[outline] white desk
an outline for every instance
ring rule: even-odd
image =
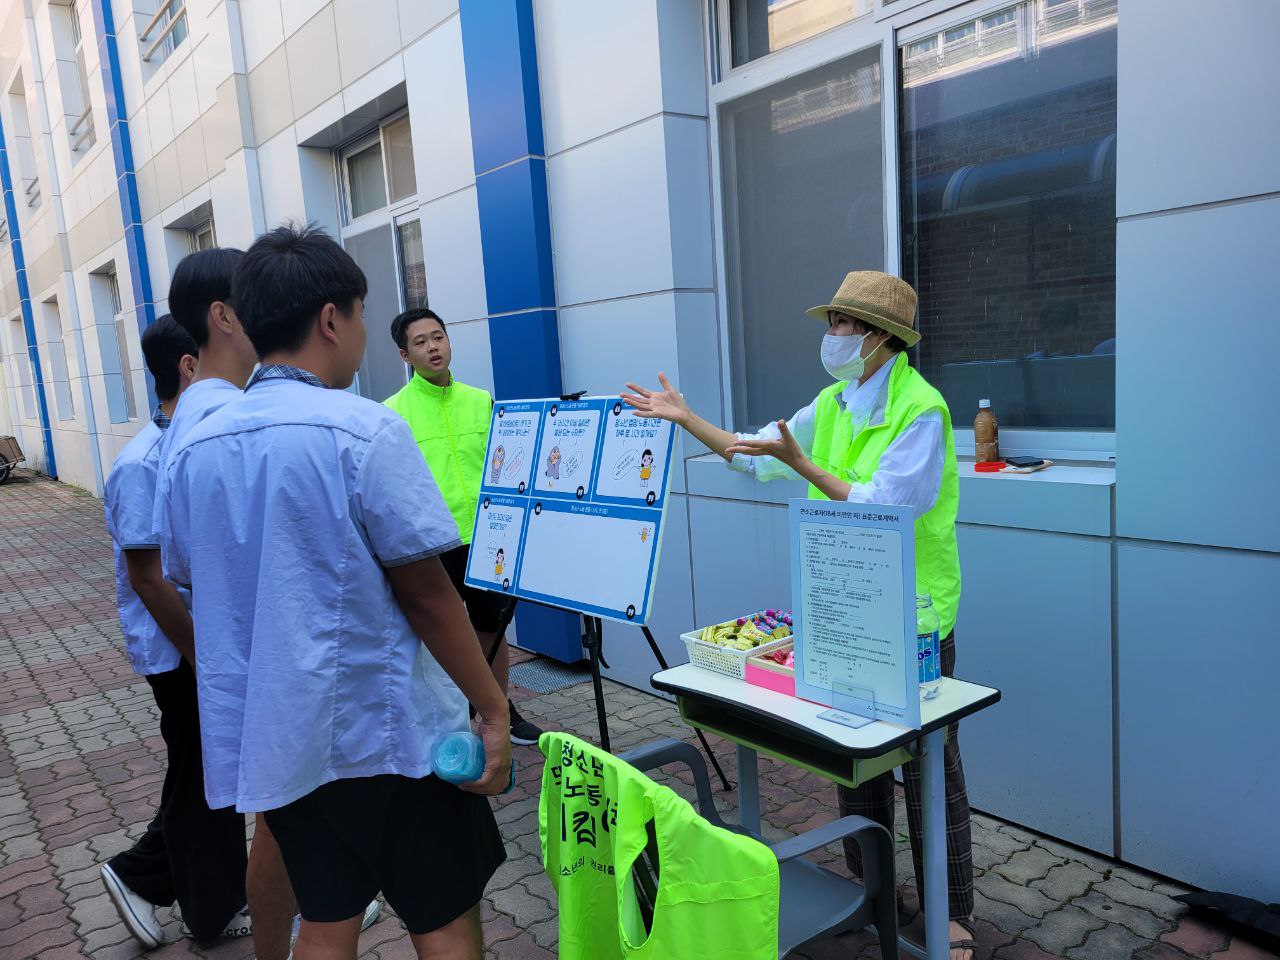
[[[757,759],[759,751],[850,787],[875,777],[917,754],[922,759],[922,814],[927,952],[922,953],[909,941],[901,941],[904,951],[933,960],[947,960],[949,953],[943,754],[947,725],[999,701],[999,690],[952,678],[941,679],[938,697],[921,702],[922,728],[918,731],[879,721],[854,729],[817,716],[827,708],[686,664],[653,674],[653,687],[675,695],[684,722],[714,733],[738,744],[739,823],[752,834],[760,835],[760,810]]]

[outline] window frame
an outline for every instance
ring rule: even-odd
[[[734,383],[734,356],[739,347],[738,320],[729,316],[729,290],[725,196],[730,184],[724,180],[722,108],[731,102],[879,43],[881,64],[884,209],[884,270],[894,276],[902,273],[902,239],[899,142],[900,134],[899,101],[902,81],[898,50],[909,43],[1015,6],[1014,0],[877,0],[874,12],[736,67],[732,66],[729,0],[704,0],[705,67],[708,92],[709,146],[717,311],[721,357],[720,372],[721,402],[727,430],[746,430],[750,425],[737,423],[738,395]],[[1044,428],[1007,428],[1001,432],[1002,448],[1012,455],[1033,454],[1061,459],[1106,463],[1115,461],[1115,432]],[[953,428],[957,454],[974,455],[973,430],[962,423]],[[790,416],[794,411],[777,411],[780,417]]]
[[[199,252],[203,250],[212,249],[217,247],[216,225],[214,219],[210,217],[187,230],[191,252]],[[200,246],[200,237],[207,232],[210,239],[209,245],[204,247]]]
[[[398,230],[402,223],[415,220],[422,221],[418,191],[392,202],[385,128],[409,116],[412,129],[411,113],[405,106],[378,119],[376,129],[368,130],[333,149],[334,185],[339,213],[338,240],[346,248],[347,239],[384,226],[390,228],[396,280],[396,301],[399,312],[405,309],[404,262]],[[381,166],[386,204],[356,218],[351,215],[349,178],[347,161],[349,157],[375,144],[379,144],[382,152]],[[356,378],[349,390],[360,393],[361,371],[357,371]],[[410,380],[410,367],[405,363],[405,384]]]

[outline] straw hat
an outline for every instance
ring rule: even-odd
[[[868,324],[897,336],[910,348],[920,341],[920,334],[915,328],[917,297],[911,286],[899,278],[877,271],[857,271],[848,273],[829,304],[816,306],[806,311],[807,315],[827,322],[829,312],[837,311],[862,320]]]

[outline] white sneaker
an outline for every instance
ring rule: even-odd
[[[159,923],[155,915],[155,906],[128,888],[111,867],[107,864],[103,864],[100,869],[101,876],[110,898],[130,934],[147,949],[158,947],[163,941],[163,934]]]
[[[233,916],[218,937],[227,939],[244,937],[252,935],[252,921],[247,904]]]

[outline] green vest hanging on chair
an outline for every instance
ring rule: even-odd
[[[894,359],[883,408],[872,412],[871,420],[855,434],[852,418],[840,405],[839,398],[849,384],[837,382],[819,393],[815,414],[815,436],[810,457],[818,467],[848,482],[867,483],[873,478],[885,449],[920,415],[934,410],[941,415],[944,432],[945,452],[939,493],[932,508],[914,521],[917,594],[930,593],[941,622],[941,635],[945,637],[954,628],[961,589],[961,577],[955,526],[959,499],[958,473],[949,410],[941,394],[910,366],[904,352]],[[811,484],[809,498],[828,499]]]
[[[558,895],[560,960],[774,960],[778,954],[779,863],[766,845],[710,824],[685,800],[618,759],[565,733],[545,733],[538,743],[545,757],[539,818],[544,867]],[[631,870],[650,842],[650,828],[656,841],[658,882],[651,923],[647,925]]]

